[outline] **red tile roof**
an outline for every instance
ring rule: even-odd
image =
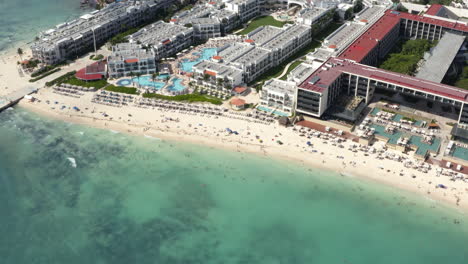
[[[237,86],[239,87],[236,87],[233,89],[235,93],[241,94],[245,92],[247,89],[247,87]]]
[[[456,100],[468,102],[468,91],[455,87],[421,79],[406,75],[392,72],[338,58],[331,58],[325,63],[303,82],[299,87],[305,89],[318,92],[322,92],[327,89],[329,85],[333,83],[342,73],[348,73],[378,80],[388,83],[409,88],[416,90],[450,98]],[[314,83],[309,83],[313,80],[317,81]]]
[[[386,15],[412,20],[426,23],[441,26],[447,28],[453,29],[464,32],[468,32],[468,26],[466,23],[458,22],[453,22],[435,18],[428,17],[412,14],[387,10],[385,14]]]
[[[164,44],[165,44],[165,45],[170,43],[172,41],[169,39],[166,40],[161,43]]]
[[[75,75],[76,78],[87,81],[96,80],[104,79],[102,74],[86,74],[86,68],[82,68],[84,69],[79,70]]]
[[[352,60],[359,62],[365,58],[370,51],[378,45],[378,41],[380,41],[395,27],[399,25],[400,19],[396,17],[384,15],[376,22],[365,32],[352,44],[345,50],[341,53],[339,57]]]
[[[427,8],[426,14],[429,15],[436,16],[439,10],[443,8],[443,6],[439,4],[434,4],[430,6],[428,10]]]
[[[238,106],[242,106],[246,104],[245,100],[237,98],[233,98],[235,99],[232,99],[230,103],[233,105]]]
[[[126,58],[125,63],[135,63],[139,61],[138,58],[134,58],[132,59],[127,59]]]
[[[372,49],[376,47],[379,41],[383,40],[386,35],[393,29],[399,25],[401,19],[405,19],[417,21],[453,29],[459,30],[464,32],[468,32],[468,26],[463,23],[458,23],[421,16],[397,11],[387,10],[384,15],[365,32],[352,44],[338,56],[341,58],[353,60],[360,63]]]
[[[98,61],[79,70],[75,75],[75,77],[79,79],[88,81],[93,80],[99,80],[104,78],[106,69],[105,67],[106,65],[106,61]]]
[[[211,57],[216,60],[220,60],[223,58],[220,56],[216,56],[218,55]]]
[[[211,76],[215,76],[215,78],[217,74],[215,73],[217,72],[208,71],[210,70],[206,70],[205,69],[204,74],[207,74]]]
[[[245,42],[249,43],[253,43],[256,42],[252,39],[246,39]]]

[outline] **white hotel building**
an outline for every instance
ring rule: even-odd
[[[295,83],[290,81],[284,81],[277,78],[266,81],[260,94],[260,104],[269,108],[276,109],[289,114],[292,114],[294,110],[296,101],[296,93],[297,89]]]
[[[103,9],[94,11],[75,20],[58,25],[54,28],[41,33],[38,41],[34,42],[31,46],[33,57],[47,64],[56,64],[94,50],[114,36],[130,28],[141,25],[143,22],[153,18],[158,12],[173,3],[173,0],[151,0],[142,2],[140,1],[134,5],[132,1],[109,4]]]
[[[139,73],[143,75],[155,73],[157,70],[154,51],[150,49],[143,49],[141,45],[130,43],[122,43],[117,45],[113,46],[112,50],[112,54],[108,58],[108,69],[110,78],[119,78],[124,76],[128,76],[132,73],[135,74]]]
[[[193,29],[182,26],[163,22],[162,20],[145,27],[134,34],[133,34],[128,37],[130,43],[137,43],[150,48],[154,51],[156,60],[168,57],[176,54],[180,51],[189,47],[193,41]]]
[[[238,69],[232,72],[241,73],[242,78],[234,78],[235,83],[222,82],[225,86],[229,84],[230,88],[254,81],[261,75],[273,67],[278,65],[308,44],[311,40],[310,27],[297,24],[288,24],[281,28],[270,26],[264,26],[257,29],[249,34],[243,43],[235,43],[224,47],[219,50],[217,56],[213,57],[211,63],[198,63],[193,67],[194,75],[193,77],[201,84],[206,81],[206,74],[213,76],[218,79],[217,73],[221,69],[226,70],[227,68]],[[209,81],[206,85],[210,85]]]

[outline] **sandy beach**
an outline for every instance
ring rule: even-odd
[[[377,154],[367,154],[363,152],[351,152],[348,147],[357,143],[348,141],[343,143],[344,147],[340,148],[317,138],[308,139],[301,136],[291,127],[286,128],[274,123],[267,125],[243,118],[244,120],[237,119],[235,114],[224,116],[214,116],[153,108],[144,108],[133,106],[115,107],[90,102],[94,93],[86,92],[79,98],[64,96],[53,93],[51,88],[43,88],[35,96],[40,101],[32,102],[21,101],[20,106],[45,116],[70,122],[137,135],[200,144],[242,152],[254,153],[297,162],[303,165],[335,171],[345,177],[354,177],[364,180],[369,180],[415,193],[434,201],[434,206],[448,205],[462,212],[468,211],[468,183],[461,181],[452,181],[446,176],[439,176],[434,166],[426,173],[410,168],[406,168],[403,163],[387,159],[380,160],[376,158]],[[225,131],[227,127],[237,131],[239,135],[230,134]],[[435,188],[438,184],[446,185],[447,189]],[[402,154],[405,158],[411,160],[413,156]],[[81,111],[72,110],[76,105]],[[313,146],[306,146],[309,140]],[[277,144],[278,139],[284,144]]]

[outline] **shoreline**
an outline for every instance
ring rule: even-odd
[[[178,141],[234,151],[260,155],[287,161],[291,161],[306,167],[330,171],[341,176],[378,184],[382,184],[393,189],[406,191],[419,197],[433,201],[435,206],[447,207],[463,214],[468,211],[468,184],[461,182],[450,182],[447,176],[435,176],[435,168],[431,169],[427,175],[415,170],[406,168],[400,163],[389,160],[378,160],[372,157],[366,157],[361,153],[353,153],[345,149],[336,151],[329,146],[321,146],[315,139],[309,140],[314,142],[314,148],[327,155],[302,151],[299,145],[286,144],[282,146],[266,141],[262,144],[246,142],[241,136],[221,137],[206,135],[200,135],[196,132],[190,133],[183,129],[176,129],[173,125],[157,129],[145,122],[131,122],[110,120],[94,117],[89,114],[77,114],[70,111],[66,113],[50,109],[45,104],[31,103],[23,101],[19,102],[19,106],[43,116],[58,120],[92,127],[100,129],[112,130],[131,135],[149,137],[172,141]],[[410,170],[417,178],[412,178],[407,175],[403,177],[397,175],[398,170],[401,166],[404,171]],[[98,105],[97,107],[116,111],[120,108]],[[440,183],[446,185],[449,189],[439,189],[434,187]],[[392,168],[397,170],[378,169],[377,162],[387,168]],[[351,160],[362,161],[362,164],[350,165]],[[337,159],[335,154],[346,155],[344,160]],[[203,120],[199,119],[195,122],[209,123],[210,120]],[[283,141],[289,141],[289,136],[297,136],[287,134]],[[143,120],[148,120],[148,115],[143,114]],[[265,128],[273,125],[256,125]],[[142,111],[146,109],[136,109]],[[277,129],[272,129],[274,133]]]

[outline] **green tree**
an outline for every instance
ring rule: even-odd
[[[153,85],[155,89],[155,82],[156,78],[158,75],[156,72],[154,73],[152,73],[151,78],[152,76]]]
[[[22,60],[23,51],[20,47],[19,49],[18,47],[17,52],[21,59]]]
[[[362,0],[357,0],[354,6],[354,13],[358,13],[359,12],[363,9],[363,5]]]
[[[135,74],[132,70],[129,74],[129,76],[130,76],[132,81],[132,85],[136,85],[134,83],[133,77],[135,76]]]
[[[138,82],[139,86],[140,84],[140,78],[141,74],[142,73],[138,72],[134,75],[136,75]]]

